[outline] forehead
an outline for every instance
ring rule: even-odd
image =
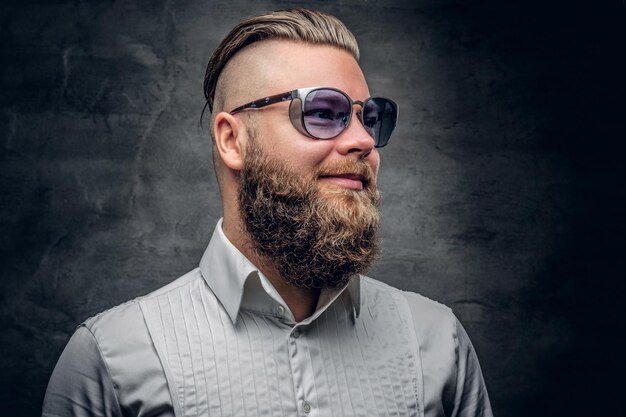
[[[325,45],[316,45],[300,42],[277,40],[259,41],[248,46],[234,56],[228,64],[227,69],[237,80],[232,83],[234,96],[238,96],[240,102],[258,99],[260,96],[276,94],[299,88],[322,86],[338,88],[354,99],[363,99],[369,96],[369,91],[362,71],[354,57],[348,52],[337,47]]]

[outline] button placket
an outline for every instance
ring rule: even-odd
[[[313,408],[315,403],[316,393],[312,390],[313,378],[313,372],[310,361],[308,358],[309,353],[306,339],[308,327],[307,325],[298,324],[293,327],[288,335],[287,344],[292,368],[292,372],[296,404],[299,410],[298,415],[301,417],[318,414]]]

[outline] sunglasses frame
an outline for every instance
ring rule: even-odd
[[[311,87],[309,88],[302,88],[258,99],[237,107],[229,112],[232,115],[248,109],[257,109],[281,102],[290,101],[289,113],[292,124],[299,132],[311,138],[319,140],[330,140],[340,135],[348,126],[354,113],[354,104],[358,105],[362,108],[357,113],[357,117],[364,126],[362,111],[366,103],[371,100],[382,99],[389,103],[393,108],[396,116],[387,139],[384,144],[378,145],[379,140],[373,136],[376,148],[381,148],[387,145],[397,124],[398,116],[398,106],[394,101],[384,97],[369,97],[363,101],[357,100],[353,100],[344,92],[338,89],[330,87]],[[350,104],[350,113],[342,129],[336,135],[326,138],[322,138],[312,135],[306,127],[304,120],[304,106],[305,100],[308,94],[318,90],[329,90],[334,91],[344,96]],[[293,107],[296,100],[300,101],[298,114]]]

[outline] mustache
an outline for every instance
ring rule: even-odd
[[[317,178],[326,176],[355,175],[361,177],[365,187],[376,183],[376,176],[373,170],[369,164],[363,160],[345,160],[325,164],[319,167],[316,172],[314,178]]]

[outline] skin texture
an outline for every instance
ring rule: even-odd
[[[322,165],[362,160],[370,166],[375,176],[378,171],[380,161],[378,152],[374,147],[374,141],[355,116],[341,135],[332,140],[314,140],[299,133],[291,124],[288,114],[288,102],[231,115],[221,109],[229,110],[252,100],[298,88],[324,86],[337,88],[345,92],[354,100],[364,100],[370,95],[364,76],[356,60],[347,52],[335,47],[314,45],[290,41],[273,40],[257,42],[245,48],[232,58],[225,68],[218,82],[219,98],[216,102],[212,124],[215,150],[219,155],[217,167],[224,212],[223,230],[227,237],[240,251],[260,268],[276,288],[298,321],[308,317],[315,309],[319,294],[317,289],[295,287],[284,282],[270,260],[260,259],[250,247],[238,209],[238,185],[249,139],[247,125],[253,124],[257,133],[256,144],[265,152],[282,161],[293,171],[312,176]],[[318,185],[321,190],[327,189],[346,188],[359,192],[359,184],[350,175],[334,176],[318,177]]]

